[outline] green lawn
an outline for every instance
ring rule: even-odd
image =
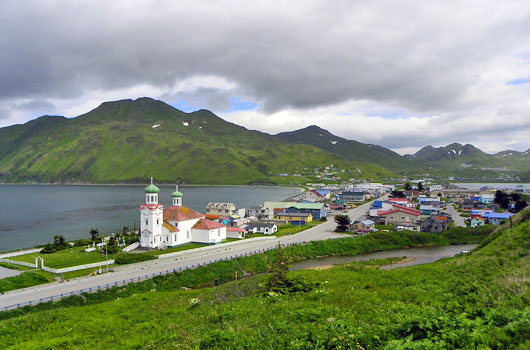
[[[10,259],[13,260],[34,263],[36,257],[41,256],[44,260],[44,266],[52,268],[62,268],[105,261],[105,255],[98,251],[87,253],[85,253],[83,247],[74,247],[55,252],[50,254],[35,253],[17,256]],[[108,259],[110,260],[115,258],[116,254],[109,254]]]

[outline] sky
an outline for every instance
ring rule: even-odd
[[[61,115],[72,117],[85,113],[107,101],[147,96],[164,101],[186,112],[205,108],[227,120],[249,128],[271,133],[290,131],[315,124],[341,137],[384,146],[402,154],[414,152],[425,145],[440,146],[455,142],[470,143],[490,153],[508,149],[524,151],[530,148],[530,1],[407,1],[368,0],[290,1],[107,1],[104,7],[100,1],[37,1],[1,0],[0,5],[0,127],[26,122],[42,115]]]

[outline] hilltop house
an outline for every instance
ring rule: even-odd
[[[146,202],[140,206],[140,246],[144,248],[153,249],[162,249],[187,243],[193,242],[209,244],[214,244],[226,240],[226,228],[224,225],[205,219],[205,215],[186,207],[182,205],[183,194],[176,189],[172,194],[172,206],[165,208],[158,201],[159,188],[153,184],[151,178],[151,184],[144,188]]]

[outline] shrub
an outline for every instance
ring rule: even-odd
[[[75,240],[74,246],[77,247],[85,247],[90,244],[92,243],[92,241],[87,239],[81,239],[76,241]]]
[[[57,252],[55,246],[51,244],[48,244],[39,252],[43,254],[49,254]]]

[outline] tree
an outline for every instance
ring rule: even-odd
[[[56,252],[55,245],[49,244],[49,243],[39,252],[45,254],[50,254]]]
[[[54,238],[54,246],[55,250],[59,250],[66,249],[67,247],[67,246],[64,236],[60,235],[55,235]]]
[[[494,197],[494,202],[498,204],[501,208],[506,209],[508,208],[509,204],[509,198],[507,194],[503,191],[499,190],[497,190]]]
[[[516,201],[516,202],[520,200],[521,198],[520,194],[515,192],[513,192],[508,196],[512,199],[510,200]]]
[[[424,188],[422,183],[420,182],[418,182],[417,187],[418,187],[418,191],[424,191]]]
[[[410,183],[407,182],[404,186],[404,189],[408,191],[412,189],[412,185],[411,187]]]
[[[129,227],[127,226],[123,226],[123,232],[122,230],[123,234],[125,234],[129,231]]]
[[[92,241],[96,241],[98,239],[99,233],[98,229],[94,229],[94,228],[90,230],[91,239]]]
[[[290,260],[283,247],[279,242],[275,252],[275,254],[273,262],[271,266],[271,272],[273,273],[270,277],[267,283],[267,291],[273,291],[286,285],[288,280],[287,275],[290,268],[291,264]]]
[[[289,270],[291,265],[291,261],[288,255],[281,245],[282,244],[278,243],[270,270],[272,273],[267,282],[265,295],[271,295],[271,293],[275,293],[284,294],[300,292],[307,292],[313,289],[317,284],[307,281],[301,276],[289,276]]]
[[[107,240],[107,245],[106,249],[108,254],[114,254],[118,252],[118,246],[116,238],[113,236],[112,235],[108,241]],[[102,249],[102,253],[104,253],[103,251]]]
[[[346,231],[347,228],[350,223],[350,219],[348,215],[346,215],[338,214],[334,216],[334,220],[337,224],[338,225],[335,231],[342,232]]]
[[[520,211],[529,205],[528,204],[526,201],[522,200],[518,200],[515,204],[513,212],[514,211],[516,213]]]
[[[406,198],[406,196],[404,192],[403,191],[393,190],[391,193],[390,197],[399,198]]]

